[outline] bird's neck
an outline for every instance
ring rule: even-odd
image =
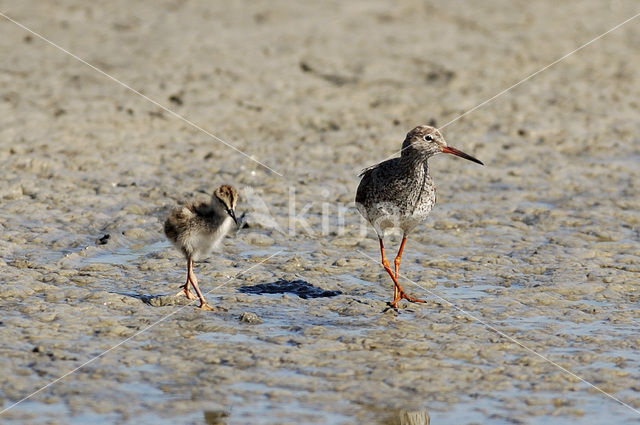
[[[400,157],[403,165],[406,172],[420,173],[424,172],[428,173],[428,157],[421,152],[416,152],[410,151]]]
[[[210,211],[221,217],[225,217],[228,216],[226,210],[219,200],[215,197],[212,197],[210,204]]]

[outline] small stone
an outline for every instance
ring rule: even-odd
[[[261,318],[258,317],[255,313],[249,312],[245,312],[241,314],[240,318],[239,318],[241,322],[244,322],[250,324],[258,324],[263,322]]]
[[[225,411],[205,411],[204,414],[205,423],[208,425],[222,425],[226,424],[229,417],[229,413]]]
[[[179,92],[178,94],[171,95],[169,98],[169,101],[179,106],[183,105],[183,101],[182,96]]]

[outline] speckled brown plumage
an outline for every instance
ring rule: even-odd
[[[355,201],[358,209],[365,219],[370,222],[376,231],[379,239],[383,266],[394,282],[394,300],[388,304],[395,309],[399,300],[403,298],[417,303],[425,301],[410,297],[405,293],[397,281],[402,252],[404,248],[408,234],[427,217],[436,201],[435,185],[429,173],[428,158],[440,153],[450,153],[481,164],[482,162],[448,145],[439,131],[433,127],[422,125],[415,128],[408,133],[403,143],[400,157],[388,160],[366,169],[360,174],[362,178],[357,190]],[[403,232],[402,243],[395,261],[395,274],[393,273],[385,256],[383,240],[385,231],[390,228],[400,228]]]
[[[164,223],[164,232],[167,237],[184,255],[187,260],[187,279],[181,290],[177,295],[183,295],[190,299],[195,299],[189,288],[189,284],[192,284],[201,303],[199,309],[213,310],[207,303],[199,288],[197,279],[193,271],[193,262],[201,260],[210,254],[218,245],[231,228],[236,220],[235,215],[235,208],[238,197],[237,192],[230,186],[224,185],[215,190],[210,202],[192,202],[172,211]]]

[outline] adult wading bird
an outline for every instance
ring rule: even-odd
[[[394,299],[388,304],[395,309],[399,300],[405,299],[411,302],[426,302],[420,299],[408,296],[398,282],[398,275],[402,254],[408,234],[427,217],[436,201],[435,186],[428,169],[428,158],[441,153],[449,153],[483,165],[481,161],[448,145],[438,129],[422,124],[410,131],[404,140],[400,157],[388,160],[363,170],[360,175],[362,179],[358,187],[355,201],[358,209],[365,219],[371,223],[377,233],[379,240],[383,266],[394,282]],[[385,229],[399,227],[403,232],[402,241],[394,263],[395,269],[393,272],[385,256],[383,240]]]
[[[187,261],[187,275],[186,282],[176,296],[186,296],[189,300],[197,297],[189,290],[189,283],[193,286],[200,301],[199,309],[208,310],[215,310],[206,301],[198,285],[198,281],[193,270],[193,263],[206,257],[218,246],[220,242],[236,222],[235,209],[238,197],[236,190],[232,186],[224,185],[215,190],[210,202],[192,202],[172,211],[164,224],[164,231],[169,240],[183,253]]]

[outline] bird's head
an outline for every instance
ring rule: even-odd
[[[440,153],[447,153],[455,155],[477,163],[483,165],[481,161],[459,150],[448,145],[444,138],[438,129],[427,125],[420,125],[411,130],[407,135],[402,146],[402,156],[418,156],[425,159]]]
[[[229,215],[234,221],[237,225],[237,220],[235,214],[235,210],[238,198],[238,195],[236,191],[232,186],[226,185],[222,185],[216,189],[213,195],[213,202],[217,204],[218,209]]]

